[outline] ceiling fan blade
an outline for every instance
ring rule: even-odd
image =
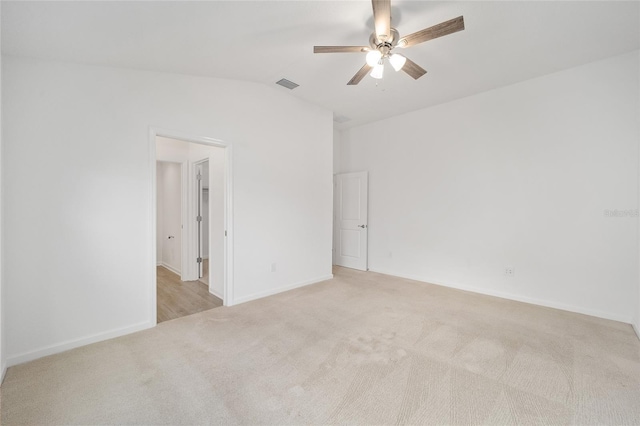
[[[409,47],[424,42],[460,31],[464,29],[464,23],[463,16],[458,17],[441,23],[436,25],[416,32],[400,38],[397,45],[399,47]]]
[[[357,85],[367,74],[372,68],[372,67],[365,63],[365,64],[352,78],[347,84],[348,85]]]
[[[406,61],[402,69],[405,72],[409,75],[416,80],[428,72],[414,62],[407,58],[406,57]]]
[[[374,18],[375,33],[378,40],[382,42],[387,41],[391,42],[391,9],[390,0],[372,0],[372,3]]]
[[[342,53],[365,52],[371,49],[366,46],[314,46],[314,53]]]

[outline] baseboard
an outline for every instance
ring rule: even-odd
[[[389,271],[369,269],[373,272],[379,273],[441,286],[501,298],[546,307],[577,313],[630,324],[631,318],[596,310],[578,307],[561,303],[511,294],[502,292],[455,284],[437,282],[420,277],[413,276]]]
[[[181,271],[173,267],[166,263],[162,262],[161,263],[160,267],[161,266],[178,275],[179,276],[181,276]]]
[[[39,349],[8,357],[6,363],[8,368],[10,367],[46,356],[51,355],[90,344],[133,333],[139,331],[154,327],[156,325],[149,322],[143,322],[134,325],[120,328],[101,333],[48,346]]]
[[[157,262],[156,266],[162,266],[163,265],[162,262]]]
[[[215,291],[210,288],[209,291],[209,293],[219,298],[219,299],[224,300],[223,295]]]
[[[333,278],[333,274],[329,274],[321,277],[292,284],[261,292],[256,293],[246,296],[234,299],[233,305],[247,302],[269,296],[284,292],[309,285],[328,280]]]
[[[637,322],[633,322],[635,323],[632,323],[632,326],[639,340],[640,340],[640,327]]]

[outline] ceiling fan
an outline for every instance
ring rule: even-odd
[[[373,78],[381,79],[384,71],[384,62],[386,58],[396,71],[402,70],[416,80],[428,72],[402,54],[392,52],[394,48],[407,48],[423,42],[464,30],[464,23],[463,16],[458,17],[402,37],[396,29],[391,27],[391,9],[390,0],[372,0],[375,29],[369,39],[369,46],[314,46],[314,53],[343,53],[366,52],[366,63],[346,85],[357,85],[369,71]]]

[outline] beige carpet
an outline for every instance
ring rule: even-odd
[[[470,424],[640,424],[640,344],[629,325],[385,276],[336,268],[335,279],[246,304],[208,311],[160,324],[154,329],[85,347],[10,368],[2,388],[2,424]]]

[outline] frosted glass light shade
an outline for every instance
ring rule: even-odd
[[[382,57],[382,53],[380,51],[376,50],[372,50],[367,53],[366,58],[366,62],[369,66],[373,67],[377,65],[379,61]]]
[[[389,62],[390,62],[395,71],[399,71],[402,69],[406,62],[406,58],[402,55],[398,54],[392,54],[389,58]]]
[[[370,74],[372,78],[381,79],[383,78],[384,68],[384,64],[382,60],[381,60],[378,64],[374,66]]]

